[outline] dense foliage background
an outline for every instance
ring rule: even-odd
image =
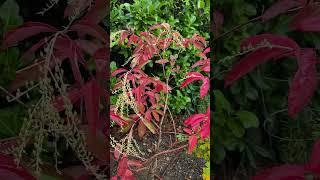
[[[319,54],[320,37],[319,33],[291,31],[287,26],[292,18],[292,13],[286,13],[264,22],[258,19],[261,14],[276,1],[268,0],[253,1],[249,0],[223,1],[214,1],[214,13],[221,13],[224,17],[223,26],[213,35],[213,48],[216,58],[216,62],[213,68],[215,102],[216,106],[215,119],[213,124],[214,132],[214,148],[213,155],[217,173],[217,179],[246,179],[258,170],[273,164],[298,163],[307,161],[311,150],[311,146],[315,139],[319,138],[319,109],[319,90],[315,93],[311,103],[301,111],[295,119],[289,118],[287,109],[288,88],[297,68],[296,61],[289,58],[279,61],[270,61],[260,66],[239,80],[228,88],[224,88],[223,81],[224,76],[239,59],[243,57],[240,53],[240,41],[250,36],[265,33],[285,35],[296,41],[302,47],[308,47],[315,48]],[[222,21],[221,16],[216,16],[216,21]]]

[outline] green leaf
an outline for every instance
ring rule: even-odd
[[[6,108],[4,109],[0,109],[0,137],[2,138],[6,138],[16,136],[19,134],[20,128],[22,124],[23,120],[23,118],[25,114],[21,106],[15,106],[13,107]]]
[[[239,119],[243,126],[243,127],[248,128],[255,127],[253,128],[258,128],[259,124],[259,121],[255,114],[251,113],[253,112],[245,111],[238,111],[236,114],[236,115]]]
[[[220,163],[224,160],[226,153],[224,148],[221,144],[217,143],[216,143],[214,147],[213,154],[212,156],[215,163],[219,164]]]
[[[230,104],[224,96],[222,92],[218,90],[216,90],[214,91],[215,101],[215,106],[217,109],[217,111],[221,110],[225,110],[229,113],[232,112],[231,104]]]
[[[264,148],[257,145],[254,145],[253,149],[256,151],[254,152],[256,152],[260,155],[266,158],[272,159],[272,155],[265,149]]]
[[[0,81],[0,85],[5,86],[6,86],[14,79],[16,74],[16,70],[18,69],[19,61],[18,56],[19,58],[19,52],[17,48],[10,48],[2,52],[0,52],[0,77],[1,77]]]
[[[239,138],[243,136],[245,134],[245,130],[238,121],[232,120],[234,119],[229,119],[228,121],[227,119],[227,123],[226,121],[228,127],[229,127],[231,131],[235,136]]]
[[[15,0],[6,0],[8,1],[4,2],[0,8],[0,18],[2,19],[3,23],[3,29],[5,32],[9,30],[22,24],[23,23],[23,19],[22,18],[19,14],[19,7]]]

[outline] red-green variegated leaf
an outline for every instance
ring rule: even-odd
[[[315,91],[317,87],[317,71],[316,67],[317,59],[315,51],[312,49],[302,49],[300,59],[298,59],[298,63],[299,67],[298,71],[296,73],[290,88],[288,99],[288,112],[291,117],[292,117],[298,112],[305,106],[308,104]]]
[[[160,118],[158,112],[156,110],[152,110],[152,114],[155,120],[158,122],[160,121]]]
[[[12,30],[5,34],[4,38],[3,45],[4,48],[13,46],[17,44],[17,43],[26,39],[32,36],[36,35],[40,33],[51,32],[55,32],[59,30],[47,24],[36,22],[26,22],[21,26],[17,28]]]
[[[299,11],[299,12],[293,19],[290,25],[291,28],[297,30],[303,31],[318,32],[320,31],[320,5],[318,4],[311,4]]]
[[[277,16],[283,13],[285,13],[290,9],[300,6],[304,4],[306,0],[279,0],[276,2],[270,7],[265,11],[261,18],[262,18],[262,21],[265,21]]]

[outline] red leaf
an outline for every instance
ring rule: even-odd
[[[71,1],[67,1],[70,2],[65,9],[64,13],[64,17],[69,17],[74,15],[74,12],[82,12],[85,8],[89,6],[92,0],[75,0]]]
[[[81,20],[82,21],[86,21],[97,24],[101,22],[106,16],[108,12],[108,8],[109,0],[94,0],[94,4],[91,8]]]
[[[224,20],[224,18],[222,14],[218,11],[213,11],[213,24],[212,22],[213,27],[213,31],[216,37],[217,36],[218,36],[222,27]]]
[[[293,19],[290,25],[289,26],[293,29],[303,31],[307,31],[316,32],[320,31],[320,5],[312,4],[311,4],[299,11],[299,12]]]
[[[305,0],[278,0],[278,1],[271,6],[271,7],[266,10],[262,16],[262,21],[265,21],[270,19],[274,17],[280,15],[278,14],[286,13],[289,9],[297,7],[303,5]]]
[[[192,127],[196,126],[205,119],[206,115],[207,114],[194,114],[190,116],[184,121],[184,123],[186,126],[190,125]]]
[[[205,77],[202,79],[203,83],[200,88],[200,98],[204,98],[204,97],[208,92],[210,84],[210,79],[207,77]]]
[[[124,125],[128,124],[128,122],[118,115],[114,113],[114,112],[110,110],[110,119],[112,120],[120,126],[124,126]]]
[[[49,32],[55,32],[59,30],[47,24],[35,22],[28,22],[26,23],[25,23],[21,26],[17,28],[12,30],[5,34],[3,43],[3,47],[5,48],[16,45],[17,43],[30,37],[36,35],[40,33]]]
[[[17,167],[17,166],[14,161],[13,157],[7,156],[9,155],[0,154],[0,179],[7,179],[26,180],[36,180],[36,178],[31,175],[24,167]]]
[[[100,96],[96,94],[99,93],[100,90],[98,82],[94,79],[85,84],[83,89],[85,104],[86,113],[86,117],[88,121],[91,131],[94,135],[96,132],[96,128],[97,122],[99,119],[99,112]]]
[[[70,62],[73,74],[74,77],[77,82],[78,83],[83,84],[83,78],[82,78],[78,63],[80,62],[84,63],[85,61],[83,55],[83,54],[80,50],[80,49],[71,39],[64,37],[58,37],[56,40],[56,42],[54,48],[59,52],[63,54],[68,57]]]
[[[118,165],[117,176],[125,176],[126,172],[128,169],[128,164],[127,160],[128,161],[126,156],[124,155],[121,159]]]
[[[96,69],[96,77],[98,81],[102,81],[107,78],[108,74],[108,60],[109,49],[105,47],[106,48],[101,48],[96,51],[93,56],[94,61],[95,59]]]
[[[317,74],[316,65],[317,61],[316,52],[312,49],[302,49],[300,58],[301,57],[298,61],[299,68],[295,75],[295,76],[291,85],[290,88],[288,99],[288,112],[291,117],[292,117],[298,112],[305,106],[307,105],[314,93],[316,89],[317,85]]]
[[[22,54],[21,59],[24,60],[28,58],[33,54],[40,48],[41,48],[45,45],[46,41],[46,38],[41,39],[39,42],[38,42],[35,44],[29,49],[24,53]]]
[[[288,50],[272,48],[274,49],[265,48],[261,48],[247,55],[242,59],[241,58],[240,62],[233,66],[231,70],[227,75],[225,78],[225,87],[229,86],[231,84],[254,69],[257,66],[273,58],[281,55],[287,52],[287,51]]]
[[[67,97],[71,102],[73,104],[79,100],[83,95],[83,93],[81,89],[80,89],[74,88],[76,89],[73,89],[68,92],[68,96]],[[62,96],[59,96],[54,98],[53,104],[57,111],[60,112],[64,110],[65,109],[64,105],[64,101]]]
[[[80,49],[87,53],[91,55],[95,55],[93,54],[99,49],[103,47],[103,46],[100,42],[96,42],[92,40],[88,40],[79,39],[75,40],[74,40],[78,47],[82,48]]]
[[[142,167],[143,165],[140,161],[134,160],[128,160],[128,164],[129,166]]]
[[[283,166],[273,167],[274,168],[264,170],[260,172],[255,176],[251,179],[254,180],[304,180],[304,173],[306,173],[306,172],[303,166],[299,165],[281,165]]]
[[[197,143],[197,139],[196,135],[193,135],[189,137],[189,141],[188,154],[191,154]]]
[[[201,73],[197,72],[189,72],[188,74],[187,72],[186,79],[181,85],[180,88],[184,88],[186,86],[190,83],[197,80],[200,80],[204,77]]]
[[[292,49],[292,51],[295,51],[296,56],[298,53],[299,46],[296,42],[291,39],[287,37],[282,35],[268,34],[259,34],[261,35],[257,35],[251,36],[248,38],[242,41],[240,47],[243,48],[250,46],[250,45],[254,47],[260,44],[261,43],[266,42],[272,46],[276,46],[272,48],[276,48],[278,46],[280,46],[284,48]]]
[[[310,158],[309,163],[307,163],[305,167],[309,170],[315,173],[319,174],[320,172],[320,141],[319,139],[317,140],[316,141],[313,146],[312,153]]]
[[[156,61],[157,64],[161,64],[162,65],[168,63],[166,62],[170,62],[166,59],[161,59]]]
[[[118,74],[125,72],[129,71],[128,70],[123,68],[119,68],[115,70],[111,73],[111,76],[116,76]]]
[[[153,109],[152,114],[155,119],[155,120],[159,122],[160,120],[160,118],[158,113],[155,109],[154,111]]]
[[[107,34],[103,28],[96,24],[94,24],[90,22],[81,21],[71,26],[70,29],[71,30],[78,32],[78,34],[86,34],[96,38],[100,40],[105,43],[107,40]]]

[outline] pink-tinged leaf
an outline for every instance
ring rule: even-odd
[[[99,93],[100,90],[99,83],[94,79],[85,84],[83,89],[85,104],[86,113],[86,117],[90,127],[92,133],[95,134],[96,132],[96,126],[98,120],[99,122],[99,112],[100,96],[96,94]]]
[[[120,126],[124,126],[125,125],[129,123],[124,119],[118,115],[114,113],[114,112],[110,110],[110,119],[112,120]]]
[[[189,72],[188,74],[187,72],[186,79],[181,85],[180,88],[183,88],[192,82],[198,80],[200,80],[204,77],[201,73],[197,72]]]
[[[262,18],[262,21],[266,21],[281,14],[285,13],[290,9],[303,5],[303,1],[306,1],[304,0],[279,0],[275,3],[269,8],[265,11],[261,18]]]
[[[312,32],[319,32],[320,30],[320,5],[315,4],[311,4],[299,11],[299,12],[293,19],[290,25],[289,25],[292,29],[296,30]]]
[[[225,80],[225,87],[229,86],[231,84],[254,69],[256,67],[261,64],[262,64],[271,59],[275,57],[277,57],[287,52],[287,50],[283,49],[271,48],[273,49],[265,48],[261,48],[247,55],[242,59],[241,58],[240,62],[233,66],[230,72],[226,75]]]
[[[36,22],[26,22],[21,26],[17,28],[12,30],[5,34],[3,44],[2,46],[5,48],[10,47],[15,45],[19,42],[24,40],[32,36],[36,35],[40,33],[51,32],[55,32],[59,30],[47,24]]]
[[[88,22],[81,21],[75,24],[70,27],[70,30],[78,32],[78,34],[86,34],[96,38],[105,43],[107,40],[107,34],[104,30],[103,28],[96,24]]]
[[[205,96],[208,92],[210,84],[210,79],[207,77],[205,77],[202,79],[203,83],[200,88],[200,98],[204,98]]]
[[[167,59],[159,59],[161,60],[157,60],[156,63],[159,64],[163,65],[169,62]]]
[[[120,150],[119,152],[118,148],[115,148],[114,152],[114,156],[116,160],[118,160],[120,156]]]
[[[260,172],[251,179],[253,180],[305,180],[305,176],[304,176],[306,172],[303,165],[283,165],[281,166],[274,167],[270,169],[266,169]]]
[[[300,111],[303,107],[307,105],[311,99],[317,87],[317,71],[316,67],[317,59],[315,51],[312,49],[302,49],[300,59],[298,59],[298,62],[299,68],[295,75],[291,85],[290,86],[289,94],[288,99],[288,110],[289,116],[294,117],[296,113]]]
[[[305,165],[306,169],[315,173],[320,174],[320,140],[318,140],[320,139],[316,140],[313,146],[312,152],[309,162]]]
[[[224,16],[218,11],[213,11],[213,24],[212,22],[213,27],[213,31],[216,36],[218,36],[221,30],[224,20]]]
[[[111,76],[116,76],[118,74],[123,73],[128,71],[128,70],[123,68],[119,68],[115,70],[111,73]]]
[[[141,137],[142,138],[146,133],[147,128],[146,127],[142,121],[139,121],[138,128],[138,133],[139,137]]]
[[[197,139],[196,135],[193,135],[189,137],[189,141],[188,154],[191,154],[195,147],[196,147],[197,143]]]
[[[83,93],[81,89],[80,89],[74,88],[76,89],[73,89],[66,93],[68,94],[67,97],[70,101],[73,104],[79,100],[80,100],[81,97],[83,97]],[[62,96],[59,96],[54,98],[53,104],[56,110],[59,112],[63,111],[65,109],[64,104],[64,100]]]
[[[106,16],[108,12],[108,7],[109,1],[105,0],[94,0],[94,4],[81,20],[82,21],[86,21],[97,24],[101,22]]]

